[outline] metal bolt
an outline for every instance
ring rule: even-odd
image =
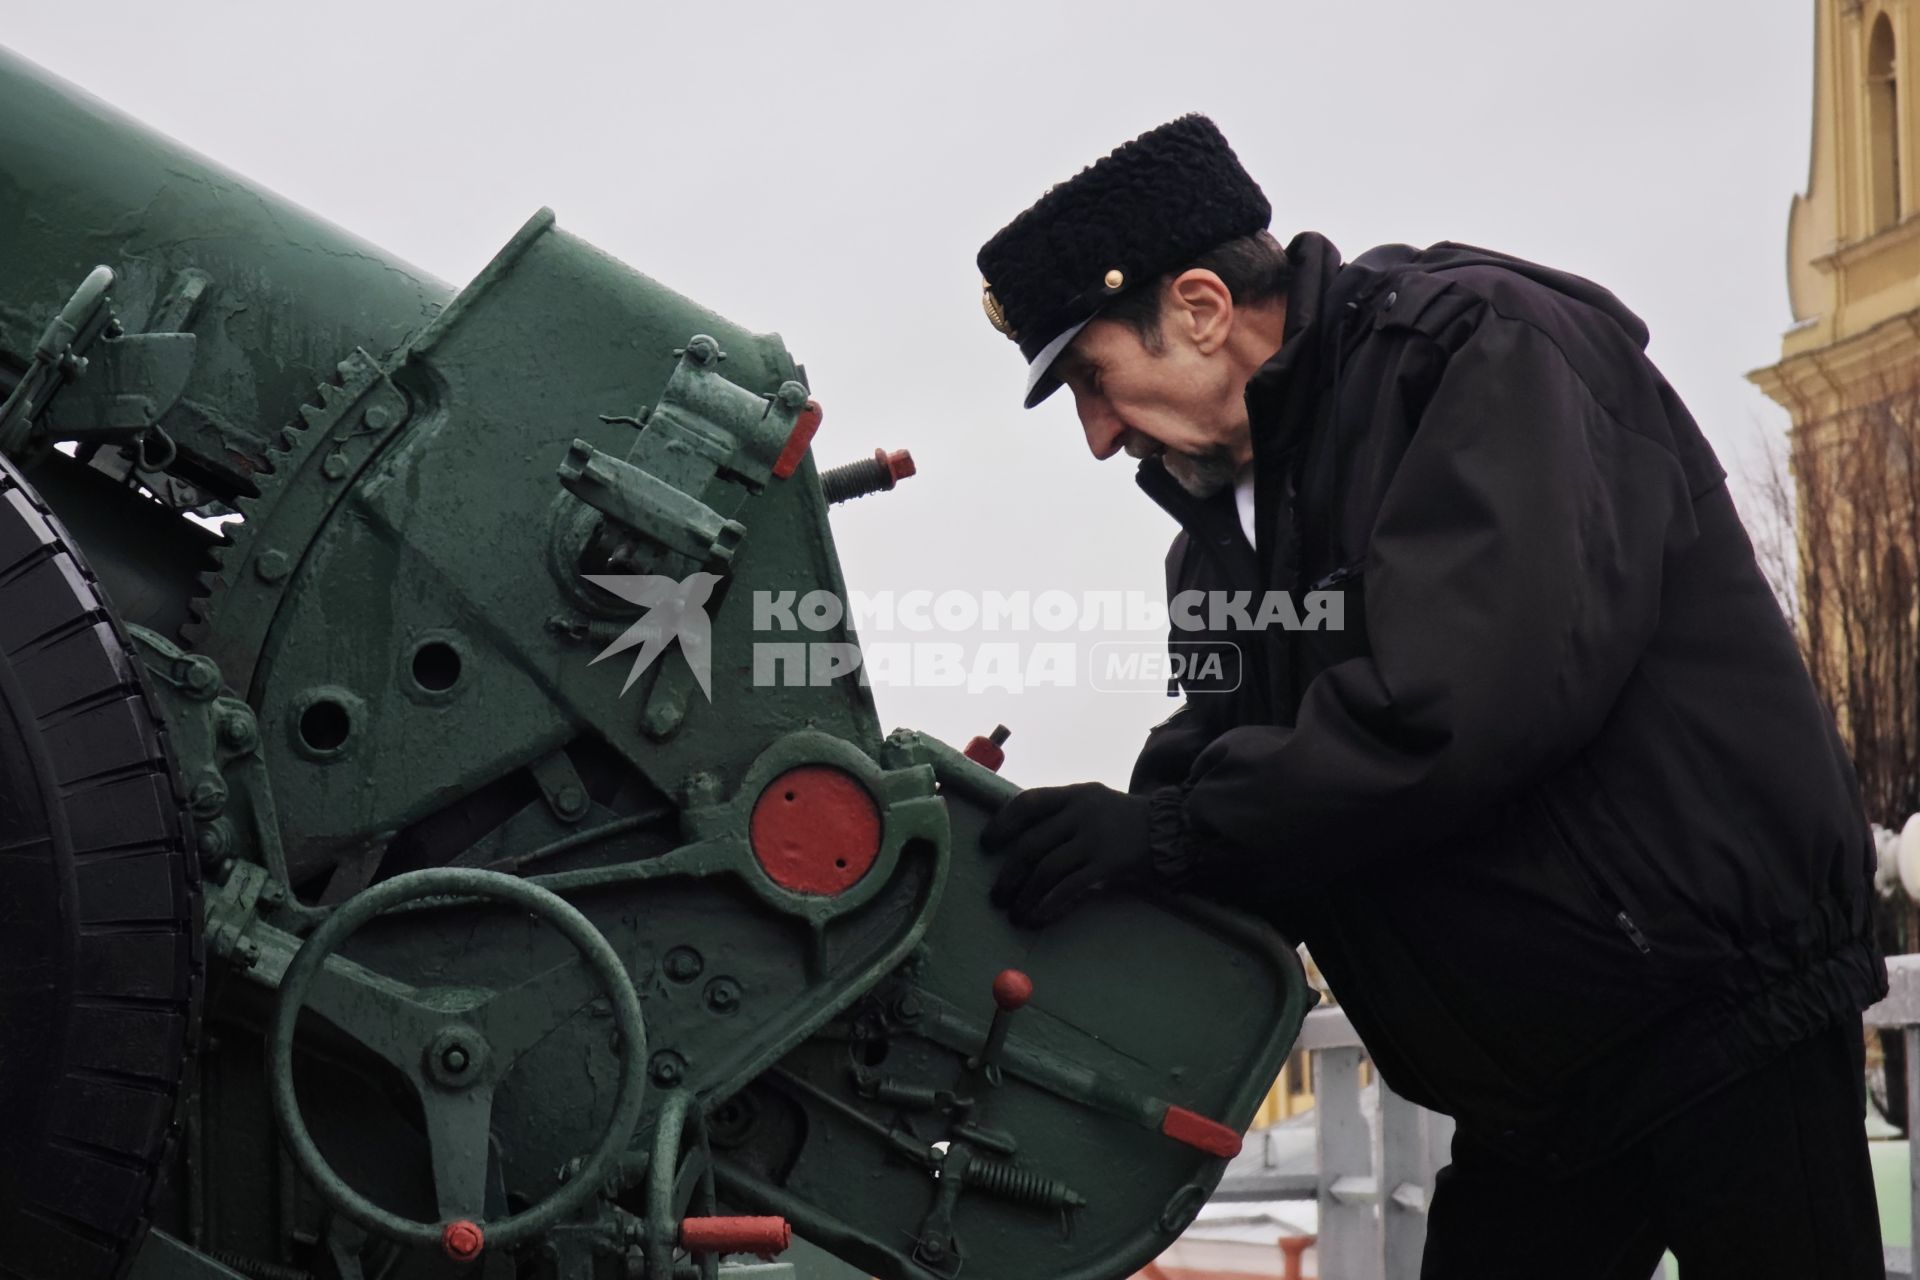
[[[200,655],[194,655],[185,659],[181,677],[183,683],[189,692],[201,698],[210,696],[219,687],[219,672],[216,664],[210,659]]]
[[[570,818],[578,817],[585,812],[587,805],[587,796],[579,787],[568,785],[561,788],[555,796],[555,806],[562,816]]]
[[[289,558],[285,552],[275,549],[270,549],[263,552],[255,561],[256,575],[263,581],[271,583],[281,580],[289,573],[291,565]]]
[[[681,946],[670,949],[664,960],[664,971],[669,978],[679,982],[689,982],[698,977],[704,968],[703,958],[698,951],[690,947]]]
[[[921,1016],[923,1011],[921,1003],[916,996],[911,993],[907,993],[900,996],[895,1002],[894,1009],[895,1015],[903,1021],[910,1022],[918,1020]]]
[[[706,1003],[709,1009],[716,1013],[726,1014],[735,1011],[739,1006],[742,994],[739,984],[730,977],[717,977],[707,987],[705,993]]]
[[[384,431],[393,425],[398,419],[398,414],[391,406],[377,402],[366,410],[363,417],[366,426],[376,431]]]
[[[872,458],[833,467],[819,475],[823,496],[830,505],[872,493],[891,490],[899,480],[915,475],[915,466],[909,453],[903,449],[890,452],[877,448]]]
[[[235,710],[226,712],[220,717],[219,732],[222,742],[231,749],[242,752],[251,750],[258,742],[257,727],[251,714]]]
[[[350,465],[344,455],[338,453],[328,454],[322,464],[322,472],[326,479],[337,480],[344,478],[350,469]]]
[[[675,1087],[685,1076],[685,1063],[679,1054],[671,1050],[663,1050],[654,1054],[650,1061],[650,1078],[659,1087]]]
[[[228,853],[231,843],[231,832],[224,821],[215,821],[199,828],[196,838],[198,852],[204,860],[213,860],[223,857]]]
[[[946,1252],[944,1242],[938,1237],[929,1236],[922,1242],[920,1251],[927,1260],[936,1263],[944,1259]]]
[[[217,776],[208,776],[195,783],[189,795],[189,805],[193,813],[199,816],[211,816],[218,813],[225,807],[228,797],[228,790],[224,781]]]
[[[442,1054],[442,1065],[450,1072],[456,1073],[463,1072],[469,1064],[469,1058],[464,1048],[456,1044],[448,1047]]]

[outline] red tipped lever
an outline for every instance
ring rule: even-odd
[[[791,1229],[787,1219],[775,1216],[713,1216],[684,1218],[680,1231],[680,1245],[693,1253],[749,1254],[770,1258],[786,1250],[791,1245]]]
[[[1012,1015],[1030,1002],[1034,988],[1031,978],[1019,970],[1007,969],[998,974],[991,985],[996,1008],[985,1043],[979,1055],[971,1065],[984,1071],[996,1066],[1006,1038]]]

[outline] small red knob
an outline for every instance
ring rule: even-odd
[[[478,1257],[484,1247],[484,1232],[478,1224],[468,1220],[457,1220],[447,1224],[442,1233],[442,1246],[446,1254],[456,1262],[470,1262]]]
[[[1033,995],[1033,981],[1020,970],[1008,969],[997,975],[992,984],[993,997],[997,1007],[1004,1012],[1013,1012],[1025,1006]]]
[[[1010,735],[1010,731],[1005,725],[998,725],[988,737],[976,736],[969,741],[962,754],[991,771],[998,772],[1005,759],[1003,745]]]
[[[880,448],[876,453],[876,458],[887,471],[894,482],[916,475],[916,468],[910,453],[905,450],[888,451]]]

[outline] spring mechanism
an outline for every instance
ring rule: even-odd
[[[254,1280],[312,1280],[311,1273],[302,1269],[268,1262],[230,1251],[209,1249],[201,1249],[202,1253],[207,1257]]]
[[[1085,1198],[1061,1182],[1005,1162],[975,1157],[966,1165],[965,1182],[991,1195],[1017,1203],[1045,1209],[1074,1209],[1087,1205]]]

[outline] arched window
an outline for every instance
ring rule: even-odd
[[[1875,21],[1868,46],[1866,72],[1871,228],[1875,232],[1894,225],[1901,218],[1900,181],[1900,128],[1893,31],[1888,15],[1882,14]]]

